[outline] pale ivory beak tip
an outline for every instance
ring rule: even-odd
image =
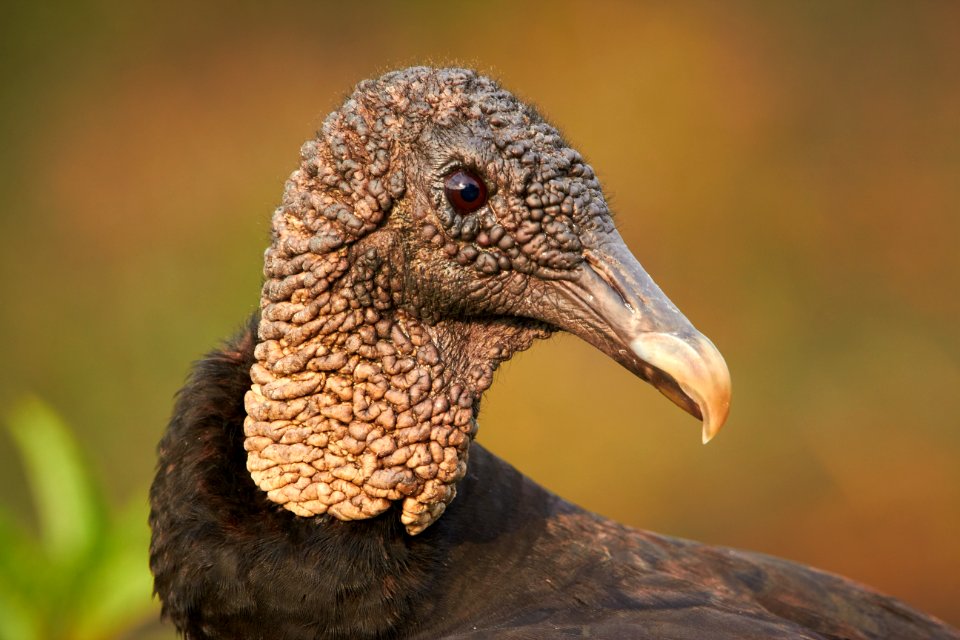
[[[702,441],[705,445],[714,438],[726,421],[729,411],[731,388],[729,370],[722,356],[710,340],[698,333],[686,338],[670,333],[648,332],[637,337],[631,344],[634,353],[647,363],[666,373],[674,379],[682,392],[698,407],[703,422]],[[676,401],[671,394],[666,394]]]

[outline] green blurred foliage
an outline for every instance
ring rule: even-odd
[[[124,508],[108,514],[101,488],[96,484],[70,431],[49,407],[32,397],[17,404],[5,421],[24,465],[35,509],[39,535],[17,521],[6,509],[0,508],[0,638],[7,640],[102,640],[119,637],[158,613],[151,597],[152,587],[145,556],[149,540],[146,499],[143,495]]]
[[[543,111],[589,159],[601,178],[627,242],[666,292],[725,353],[734,379],[734,403],[729,426],[708,448],[699,445],[697,425],[643,384],[573,338],[559,336],[506,364],[484,403],[479,440],[561,495],[634,526],[776,554],[852,576],[960,625],[960,424],[951,406],[960,385],[960,117],[960,3],[867,1],[603,2],[370,3],[308,2],[11,2],[0,7],[0,194],[0,267],[6,276],[0,328],[6,337],[0,399],[7,407],[26,391],[37,390],[69,418],[91,459],[109,513],[137,497],[153,473],[154,449],[188,364],[234,330],[256,306],[268,221],[301,144],[358,80],[410,63],[461,63],[492,74]],[[11,514],[31,509],[13,445],[0,439],[0,499]]]

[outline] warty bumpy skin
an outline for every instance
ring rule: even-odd
[[[246,400],[245,441],[249,473],[270,499],[301,516],[329,514],[342,520],[371,518],[402,500],[402,521],[410,534],[417,534],[436,520],[456,494],[456,483],[464,475],[481,396],[499,363],[553,330],[544,324],[506,315],[527,295],[529,278],[565,279],[583,258],[579,234],[587,225],[606,231],[614,227],[593,170],[539,115],[489,79],[463,69],[410,68],[359,84],[350,98],[327,118],[316,138],[302,145],[300,166],[287,181],[283,200],[272,219],[272,243],[265,255],[259,341]],[[480,174],[490,190],[487,204],[474,213],[460,215],[443,197],[443,178],[458,167]]]

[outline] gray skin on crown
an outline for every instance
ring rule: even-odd
[[[269,498],[302,517],[326,513],[345,520],[374,517],[402,500],[402,522],[413,535],[435,522],[456,493],[456,482],[463,477],[481,396],[499,363],[553,331],[551,326],[524,316],[532,300],[553,295],[537,283],[569,278],[583,258],[581,235],[586,229],[602,236],[614,227],[593,171],[538,114],[489,79],[465,69],[410,68],[360,83],[344,105],[328,117],[317,137],[302,146],[300,167],[288,179],[282,204],[273,215],[272,243],[265,256],[259,340],[246,403],[245,440],[250,474]],[[486,205],[466,216],[456,212],[444,197],[444,177],[457,168],[468,168],[484,179],[490,195]]]

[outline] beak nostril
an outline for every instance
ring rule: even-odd
[[[590,250],[584,252],[585,260],[596,273],[617,295],[623,305],[633,313],[634,307],[629,303],[627,295],[620,284],[610,271],[608,266],[596,257]]]

